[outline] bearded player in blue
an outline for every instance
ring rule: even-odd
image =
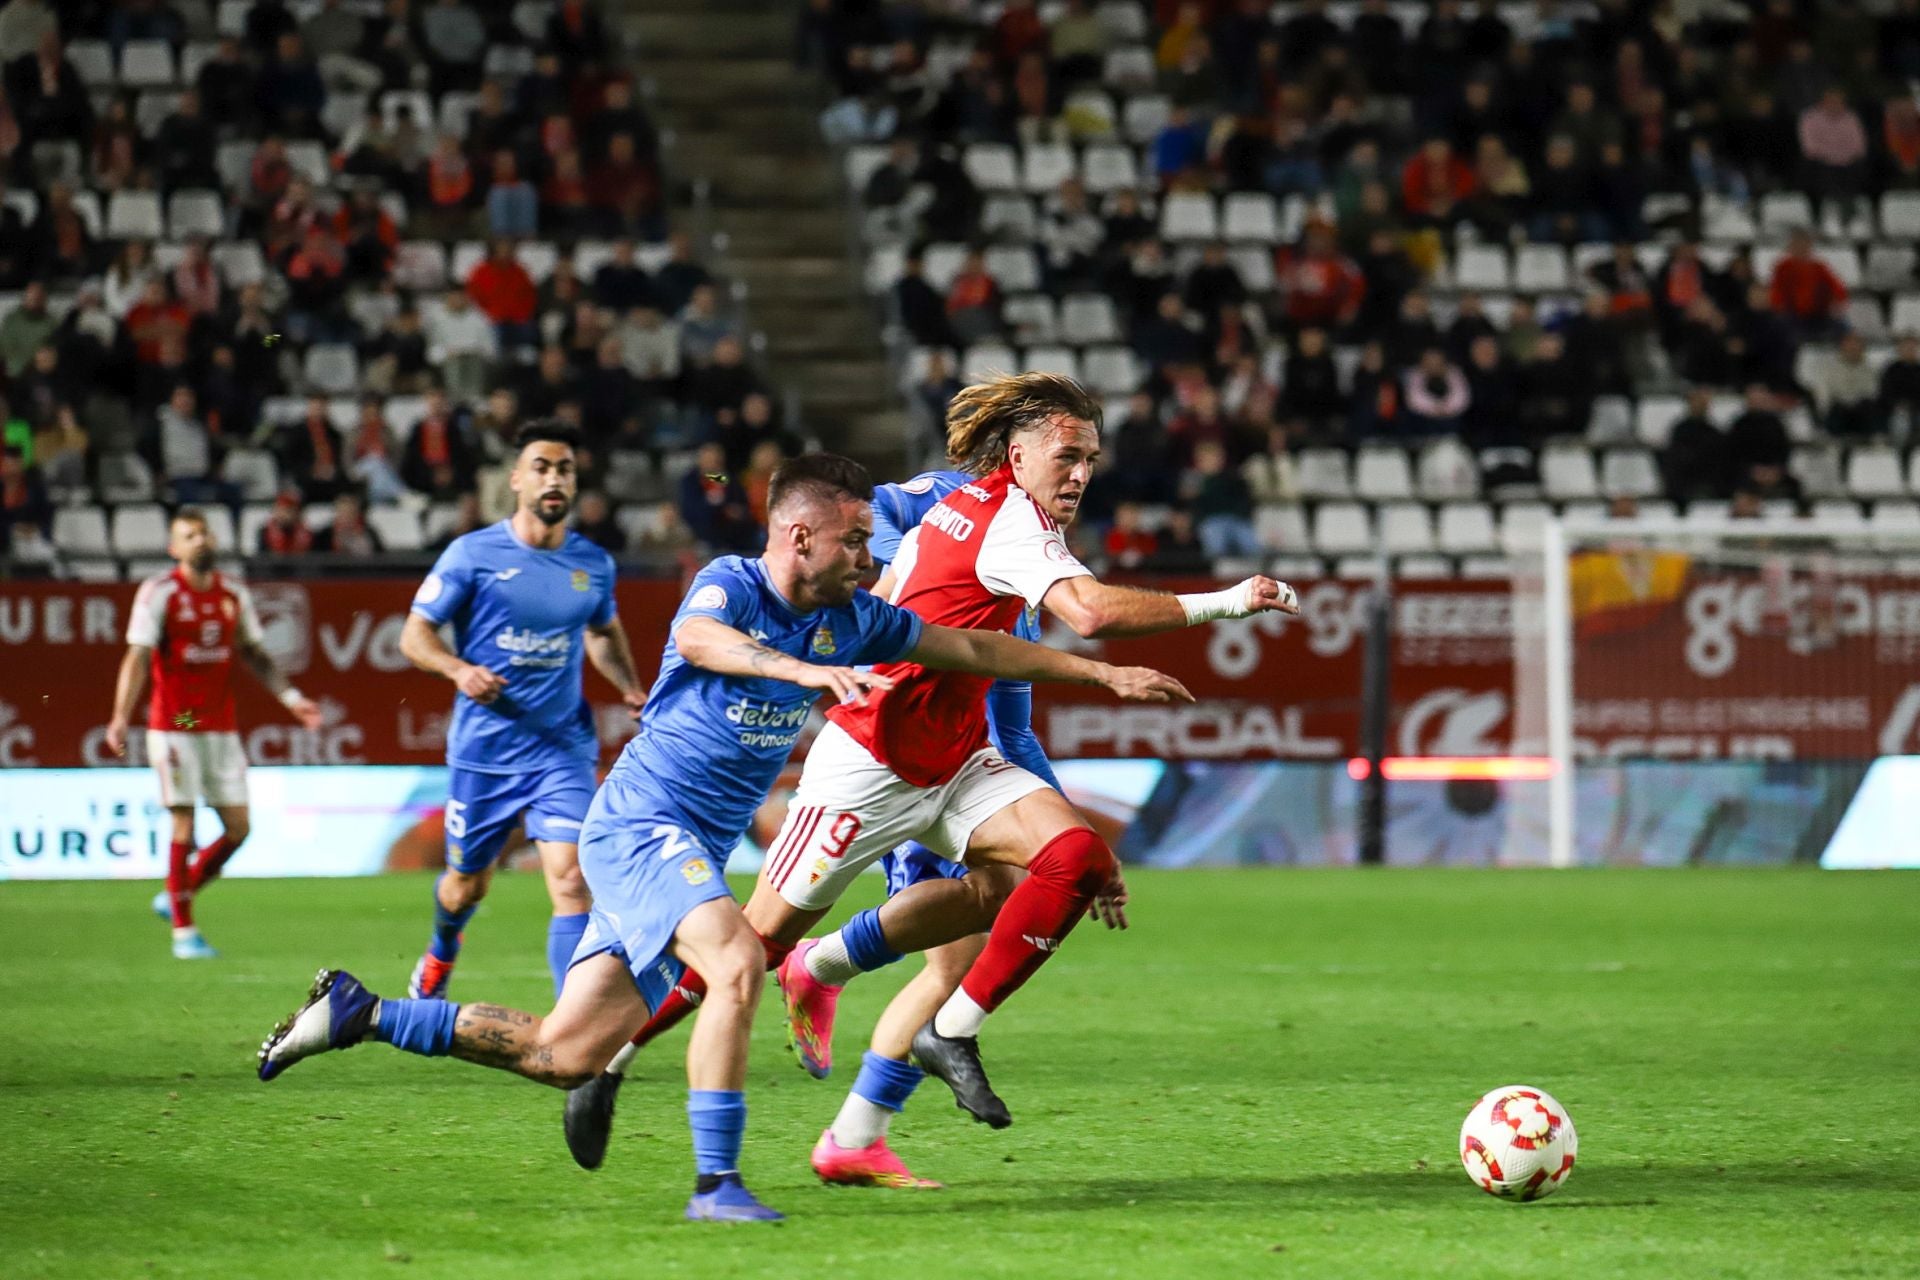
[[[580,860],[595,906],[555,1008],[544,1017],[491,1004],[454,1004],[438,999],[380,999],[344,970],[322,969],[302,1006],[274,1029],[259,1051],[259,1076],[269,1081],[303,1058],[375,1039],[415,1054],[456,1057],[568,1090],[592,1079],[690,967],[708,980],[688,1049],[689,1109],[697,1174],[689,1219],[778,1220],[742,1185],[737,1162],[747,1114],[743,1090],[750,1028],[767,964],[766,951],[724,882],[725,865],[795,744],[818,693],[857,700],[890,682],[857,665],[901,661],[1012,679],[1056,679],[1099,684],[1130,700],[1156,702],[1187,698],[1177,681],[1143,668],[1116,668],[993,633],[938,628],[857,588],[870,564],[872,484],[858,464],[829,455],[809,455],[782,465],[769,486],[769,547],[764,559],[720,558],[701,571],[672,623],[662,665],[636,735],[597,794],[582,830]]]
[[[577,841],[595,789],[599,739],[582,688],[583,654],[612,683],[636,716],[647,698],[613,602],[615,566],[607,552],[564,525],[576,494],[578,433],[563,424],[543,420],[520,428],[510,480],[517,508],[509,519],[454,539],[417,592],[401,638],[401,652],[418,667],[451,680],[458,690],[447,740],[450,783],[445,813],[447,871],[435,882],[433,935],[409,982],[410,997],[444,997],[468,922],[489,889],[493,868],[513,827],[521,823],[538,850],[553,908],[546,951],[557,994],[588,919],[590,900],[578,866]],[[452,624],[455,646],[444,644],[437,629]]]

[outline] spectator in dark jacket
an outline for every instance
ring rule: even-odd
[[[1727,448],[1733,488],[1751,490],[1764,497],[1798,497],[1798,483],[1785,471],[1791,450],[1790,440],[1773,391],[1763,383],[1755,382],[1746,389],[1746,410],[1728,427]]]
[[[1920,337],[1910,334],[1901,334],[1896,347],[1896,358],[1886,366],[1882,373],[1880,385],[1881,411],[1890,430],[1898,431],[1904,422],[1907,438],[1920,433]]]
[[[918,252],[910,252],[904,261],[902,273],[891,290],[894,316],[917,344],[927,346],[952,346],[956,341],[947,314],[945,300],[924,278],[924,260]]]
[[[678,510],[683,521],[702,545],[721,553],[754,553],[764,542],[764,532],[753,520],[748,496],[740,480],[728,473],[725,452],[718,443],[706,443],[699,448],[696,466],[682,476],[679,483]]]
[[[1710,419],[1711,392],[1706,387],[1695,387],[1688,394],[1688,413],[1675,422],[1661,460],[1664,484],[1669,498],[1682,503],[1700,499],[1718,499],[1727,495],[1729,480],[1728,437]]]

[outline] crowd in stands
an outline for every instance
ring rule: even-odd
[[[1811,483],[1795,453],[1831,441],[1874,450],[1911,441],[1920,404],[1920,308],[1913,242],[1920,236],[1920,4],[1912,0],[1534,0],[1530,3],[1270,0],[1003,0],[809,0],[798,25],[797,56],[834,87],[822,128],[849,149],[849,175],[864,211],[872,287],[884,291],[930,456],[944,404],[961,382],[992,366],[1073,370],[1108,395],[1109,476],[1093,489],[1112,554],[1143,562],[1165,541],[1219,555],[1253,550],[1256,505],[1318,495],[1295,483],[1305,452],[1459,444],[1479,480],[1467,496],[1563,496],[1541,471],[1545,451],[1568,438],[1653,452],[1626,470],[1653,481],[1579,496],[1773,508],[1846,493],[1845,484]],[[1168,530],[1140,530],[1140,510],[1172,508]]]
[[[581,531],[612,549],[753,548],[768,462],[794,446],[754,365],[726,283],[709,272],[691,238],[668,227],[658,131],[625,64],[623,40],[593,0],[4,0],[0,23],[0,561],[51,562],[67,553],[157,554],[149,504],[209,503],[228,510],[242,552],[275,555],[421,550],[510,510],[505,474],[514,430],[531,417],[559,417],[583,432]]]

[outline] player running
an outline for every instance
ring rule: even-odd
[[[413,972],[408,989],[413,998],[444,996],[467,925],[489,889],[494,865],[512,828],[522,820],[538,851],[552,905],[546,954],[557,993],[587,922],[591,902],[579,868],[577,840],[595,789],[598,741],[590,707],[582,693],[583,652],[636,715],[647,699],[613,600],[616,569],[609,554],[565,525],[577,491],[578,432],[556,421],[535,421],[520,428],[509,482],[517,503],[511,518],[454,539],[417,591],[401,637],[401,651],[415,666],[451,680],[458,691],[446,743],[451,784],[445,810],[446,870],[435,883],[433,936]],[[437,628],[453,625],[455,645],[449,649]]]
[[[219,953],[203,939],[193,920],[193,898],[218,875],[249,834],[245,757],[237,729],[231,676],[235,655],[306,729],[321,727],[321,710],[289,682],[263,647],[263,632],[246,586],[213,570],[216,547],[205,515],[185,506],[170,521],[168,550],[176,567],[143,583],[134,599],[105,742],[116,755],[124,755],[132,715],[150,673],[154,687],[147,718],[147,756],[159,776],[163,804],[170,811],[171,827],[166,887],[154,900],[153,909],[172,923],[172,953],[176,959],[210,959]],[[217,812],[223,834],[196,852],[193,845],[196,804],[202,799]]]
[[[675,619],[640,727],[596,796],[582,829],[580,864],[593,897],[592,917],[554,1009],[544,1017],[488,1004],[455,1005],[439,999],[381,1000],[344,971],[322,970],[304,1004],[268,1036],[259,1053],[261,1079],[270,1080],[304,1057],[374,1038],[416,1054],[454,1056],[566,1089],[589,1080],[691,967],[710,980],[688,1052],[689,1101],[698,1181],[686,1215],[699,1220],[777,1220],[741,1183],[737,1162],[746,1116],[743,1088],[749,1032],[769,956],[724,883],[725,864],[788,757],[818,692],[855,705],[892,682],[858,664],[903,661],[1020,679],[1058,679],[1099,684],[1132,701],[1188,700],[1178,682],[1142,668],[1117,668],[998,635],[933,626],[856,588],[869,564],[871,483],[858,465],[830,455],[810,455],[782,465],[771,483],[769,547],[764,559],[721,558],[698,574]]]
[[[1123,909],[1126,891],[1110,849],[1040,777],[1001,758],[988,746],[983,678],[932,672],[912,662],[880,668],[895,683],[860,705],[834,707],[808,755],[799,788],[744,914],[778,952],[798,943],[863,869],[910,837],[946,859],[1029,871],[999,912],[988,943],[954,995],[912,1037],[912,1057],[951,1086],[961,1107],[996,1128],[1012,1122],[981,1068],[976,1037],[986,1018],[1038,969],[1097,898]],[[1036,373],[991,379],[961,391],[948,411],[949,458],[973,477],[934,507],[903,544],[896,563],[893,600],[934,624],[1004,631],[1025,608],[1044,607],[1085,637],[1140,635],[1266,611],[1298,612],[1293,589],[1261,575],[1220,591],[1179,596],[1102,584],[1071,554],[1059,529],[1074,517],[1100,451],[1100,403],[1070,378]],[[939,917],[954,897],[930,881],[899,895],[858,944],[862,968],[965,936],[972,929]],[[621,1072],[633,1054],[623,1051],[602,1076],[567,1101],[566,1135],[577,1162],[595,1168],[604,1153]],[[694,971],[634,1039],[636,1047],[658,1035],[698,1003],[702,986]]]

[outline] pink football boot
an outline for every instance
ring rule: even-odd
[[[822,983],[807,970],[804,957],[818,944],[818,939],[805,939],[791,951],[775,973],[785,1001],[790,1043],[804,1070],[817,1079],[824,1079],[830,1074],[832,1066],[832,1031],[841,987]]]
[[[850,1150],[838,1146],[829,1128],[822,1135],[811,1155],[811,1166],[824,1183],[844,1185],[924,1189],[940,1189],[942,1185],[936,1181],[915,1177],[889,1148],[884,1137],[862,1149]]]

